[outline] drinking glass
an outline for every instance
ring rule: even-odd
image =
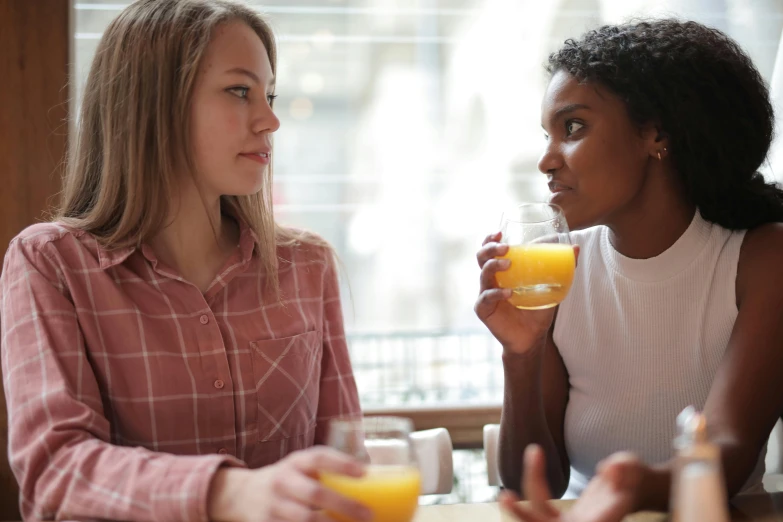
[[[498,287],[512,289],[512,295],[508,301],[518,309],[535,310],[550,308],[559,304],[566,296],[573,281],[576,261],[567,223],[560,207],[550,203],[525,203],[504,212],[501,219],[501,242],[509,245],[508,253],[501,257],[511,260],[511,264],[508,270],[495,273]]]
[[[410,419],[395,417],[367,417],[359,419],[335,419],[330,422],[327,441],[328,445],[368,463],[366,476],[359,478],[323,472],[319,476],[322,484],[344,496],[355,500],[367,506],[374,514],[373,522],[410,522],[415,514],[421,487],[421,480],[410,438],[412,423]],[[327,513],[338,522],[354,522],[336,514]]]

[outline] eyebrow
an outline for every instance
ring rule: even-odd
[[[585,109],[589,110],[591,108],[587,105],[583,104],[570,104],[562,107],[555,111],[550,121],[554,121],[565,114],[567,114],[578,110]],[[543,122],[540,126],[545,129]]]
[[[577,110],[584,109],[590,109],[590,107],[584,104],[570,104],[565,106],[558,109],[554,114],[553,119],[555,119],[563,115]]]
[[[240,67],[236,67],[226,71],[227,74],[238,74],[243,75],[248,77],[257,83],[261,84],[262,83],[258,76],[250,70]],[[274,86],[276,80],[273,75],[269,82],[269,86]]]

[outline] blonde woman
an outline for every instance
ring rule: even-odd
[[[319,486],[318,469],[361,475],[362,465],[326,448],[312,448],[324,439],[325,423],[330,417],[361,414],[345,342],[336,273],[330,248],[319,238],[275,225],[270,204],[272,135],[280,126],[274,111],[275,42],[267,25],[253,10],[222,0],[140,0],[125,9],[103,34],[86,85],[77,144],[69,162],[58,220],[29,227],[9,244],[2,276],[2,368],[9,413],[10,461],[21,488],[20,505],[25,519],[206,520],[320,520],[322,507],[361,521],[370,517],[366,509]]]

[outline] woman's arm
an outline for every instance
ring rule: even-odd
[[[361,416],[361,409],[346,342],[337,273],[332,252],[324,248],[325,262],[323,276],[323,355],[322,359],[316,433],[315,440],[316,444],[326,444],[328,420],[335,417],[354,416]]]
[[[545,341],[541,342],[539,347],[523,354],[504,353],[503,358],[505,384],[499,443],[499,469],[502,481],[506,488],[519,492],[523,474],[523,457],[525,449],[529,444],[538,444],[546,455],[546,474],[550,488],[555,498],[560,498],[567,488],[570,475],[570,462],[565,448],[564,435],[564,423],[569,387],[567,371],[552,337],[553,324]]]
[[[563,427],[569,390],[568,375],[553,339],[556,309],[534,310],[518,310],[508,302],[510,290],[497,287],[496,274],[511,267],[508,259],[501,259],[508,251],[508,245],[498,243],[502,237],[499,232],[486,237],[477,255],[478,264],[481,269],[479,297],[475,305],[476,314],[503,347],[504,387],[504,402],[502,411],[498,453],[500,478],[505,487],[518,491],[522,474],[523,453],[528,444],[536,443],[542,447],[547,457],[547,475],[550,488],[559,497],[567,489],[570,465],[565,449]],[[574,255],[578,260],[579,246],[574,246]]]
[[[1,280],[2,369],[9,416],[9,459],[21,489],[21,508],[25,519],[77,518],[169,520],[207,520],[207,494],[213,474],[223,465],[242,465],[239,461],[219,455],[186,457],[158,453],[139,448],[118,447],[111,444],[111,431],[98,385],[90,363],[75,310],[57,262],[57,253],[50,243],[31,238],[14,240],[7,251]]]

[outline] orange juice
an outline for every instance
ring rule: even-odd
[[[499,288],[511,288],[513,293],[509,299],[510,303],[520,309],[542,309],[557,306],[566,296],[572,283],[575,269],[575,258],[573,248],[570,244],[536,243],[538,244],[511,245],[506,255],[501,257],[512,260],[508,270],[495,273]]]
[[[319,477],[322,484],[344,496],[360,502],[373,511],[373,522],[410,522],[417,508],[421,485],[420,473],[416,468],[408,466],[390,466],[369,466],[364,477],[356,478],[330,473],[322,472]],[[327,513],[334,519],[340,522],[352,522],[351,520],[332,513]]]

